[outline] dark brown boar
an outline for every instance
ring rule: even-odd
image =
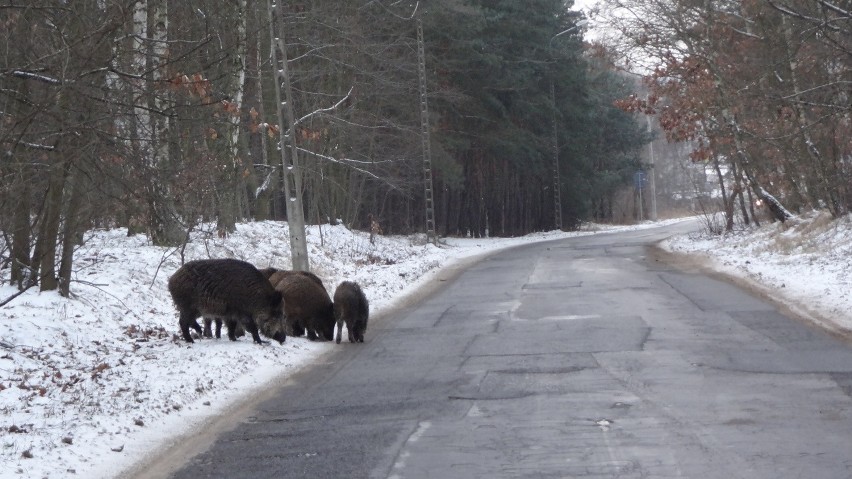
[[[282,270],[272,267],[268,267],[266,268],[260,269],[260,272],[266,276],[270,283],[274,286],[284,278],[294,275],[298,275],[306,277],[324,287],[322,280],[315,274],[309,271],[291,270]]]
[[[169,278],[168,287],[180,315],[179,323],[183,337],[187,342],[194,342],[189,331],[191,326],[201,337],[202,331],[196,319],[200,316],[224,319],[229,328],[229,339],[236,340],[237,323],[249,331],[255,343],[262,343],[259,332],[282,343],[286,339],[281,295],[253,265],[244,261],[233,259],[207,259],[187,262]]]
[[[342,326],[345,321],[347,327],[349,342],[364,342],[364,334],[367,326],[369,314],[369,304],[361,288],[357,283],[350,281],[344,281],[335,290],[333,302],[337,328],[337,335],[336,342],[339,344],[342,338]]]
[[[310,340],[321,338],[325,340],[333,340],[334,328],[333,305],[321,279],[312,273],[304,271],[280,270],[273,268],[266,268],[261,272],[269,278],[270,283],[282,294],[286,318],[287,334],[293,336],[300,336],[306,333]]]

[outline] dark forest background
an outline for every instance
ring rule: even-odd
[[[130,234],[147,233],[154,244],[177,245],[198,225],[216,222],[219,234],[227,234],[239,220],[288,220],[282,177],[282,148],[298,174],[297,188],[307,224],[341,221],[354,229],[380,229],[386,234],[408,234],[426,229],[416,23],[423,25],[436,234],[440,235],[507,236],[554,228],[560,219],[567,229],[592,216],[606,220],[608,201],[639,165],[638,149],[648,137],[644,129],[612,103],[628,94],[628,81],[603,64],[585,58],[579,14],[570,10],[571,2],[548,0],[527,1],[436,0],[425,2],[333,1],[268,3],[261,0],[87,0],[64,2],[38,1],[0,5],[2,55],[0,67],[0,142],[2,146],[0,224],[5,239],[4,266],[12,268],[12,279],[23,287],[40,279],[44,290],[59,287],[70,272],[74,247],[85,230],[98,227],[127,227]],[[272,59],[274,43],[286,54],[287,95],[279,88],[283,68]],[[554,139],[559,149],[561,219],[556,216]],[[279,109],[292,108],[290,121],[280,122]]]
[[[179,246],[192,230],[215,223],[215,232],[226,236],[240,220],[291,220],[294,197],[306,224],[342,222],[352,228],[397,235],[424,232],[427,224],[418,46],[423,47],[435,229],[438,236],[512,236],[556,228],[573,229],[585,220],[617,221],[616,202],[634,187],[634,174],[651,166],[646,156],[651,114],[669,140],[690,146],[689,163],[718,178],[716,191],[731,228],[735,217],[756,221],[760,201],[782,207],[778,220],[804,208],[825,208],[840,216],[850,208],[850,1],[820,2],[669,0],[604,0],[595,21],[604,22],[611,38],[584,43],[585,17],[572,9],[572,0],[283,1],[251,0],[97,0],[6,2],[0,1],[0,264],[21,289],[36,285],[68,294],[74,248],[91,228],[127,227],[129,234],[146,234],[155,245]],[[422,25],[423,43],[418,44],[417,25]]]

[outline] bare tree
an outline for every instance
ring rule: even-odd
[[[38,283],[42,290],[60,289],[67,296],[72,272],[73,250],[86,223],[84,213],[86,176],[91,175],[105,151],[103,139],[108,137],[110,128],[106,113],[105,83],[111,51],[110,46],[124,20],[122,10],[115,5],[92,0],[80,2],[71,9],[49,3],[32,8],[11,6],[0,11],[5,24],[10,26],[5,42],[21,41],[22,48],[6,49],[0,76],[4,124],[9,126],[0,137],[5,156],[17,160],[3,166],[4,174],[13,179],[2,191],[4,204],[16,201],[10,219],[1,221],[12,230],[12,281],[22,289]]]
[[[613,13],[609,19],[627,41],[617,46],[625,52],[638,52],[624,56],[642,58],[650,68],[647,77],[653,92],[648,102],[635,98],[630,107],[660,115],[660,123],[673,140],[698,140],[699,147],[694,156],[697,160],[714,158],[730,163],[730,167],[738,170],[756,197],[772,205],[779,201],[766,189],[779,188],[773,177],[779,172],[760,151],[757,128],[761,124],[753,115],[753,111],[743,106],[756,101],[754,91],[757,85],[752,64],[762,65],[759,61],[748,63],[737,60],[754,53],[754,44],[765,46],[757,35],[750,32],[750,12],[738,10],[734,2],[716,2],[704,0],[689,0],[637,2],[632,0],[612,0],[609,4],[624,15]],[[778,220],[784,221],[789,213],[785,208],[772,209]],[[726,213],[732,214],[732,198],[726,197]],[[669,101],[657,111],[656,106],[663,97]],[[739,191],[735,184],[727,190],[733,194]],[[758,76],[769,73],[763,70]]]

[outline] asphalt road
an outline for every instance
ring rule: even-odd
[[[725,282],[660,261],[646,246],[670,233],[671,228],[562,240],[519,247],[496,254],[443,282],[443,287],[420,303],[371,322],[364,344],[341,344],[319,364],[300,373],[228,430],[220,433],[206,451],[185,460],[174,478],[522,478],[822,478],[852,478],[852,351],[850,345],[800,321],[783,316],[775,306]]]

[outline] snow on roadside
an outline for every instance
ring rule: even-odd
[[[180,265],[180,250],[152,247],[143,236],[127,237],[125,230],[93,231],[76,254],[74,298],[29,290],[0,310],[0,478],[115,477],[167,441],[219,415],[271,381],[283,379],[337,345],[289,337],[284,344],[254,345],[251,341],[201,340],[189,346],[180,339],[176,313],[166,288],[167,279]],[[697,234],[676,237],[662,243],[665,250],[704,258],[712,268],[762,284],[777,299],[809,306],[842,327],[852,330],[852,299],[848,293],[852,260],[852,223],[848,217],[833,221],[818,213],[794,218],[785,225],[773,224],[720,237]],[[647,228],[669,223],[661,222],[628,227],[596,227],[576,233],[548,232],[517,238],[466,239],[450,238],[440,248],[426,243],[422,237],[377,236],[372,244],[368,234],[328,225],[308,229],[309,251],[312,267],[331,292],[342,280],[357,280],[369,298],[373,315],[382,312],[419,288],[444,268],[461,260],[519,244],[609,231]],[[237,257],[261,266],[290,267],[287,223],[258,222],[239,225],[236,233],[224,239],[198,231],[184,253],[186,260],[213,257]],[[10,286],[0,286],[0,298],[7,298],[17,291]]]
[[[843,333],[852,333],[852,292],[849,287],[852,280],[852,216],[848,215],[835,220],[827,212],[810,212],[793,218],[784,223],[765,224],[758,228],[751,227],[723,235],[713,235],[701,232],[671,238],[660,244],[665,250],[703,259],[706,266],[715,271],[747,281],[768,296],[785,305],[795,312],[832,330]]]

